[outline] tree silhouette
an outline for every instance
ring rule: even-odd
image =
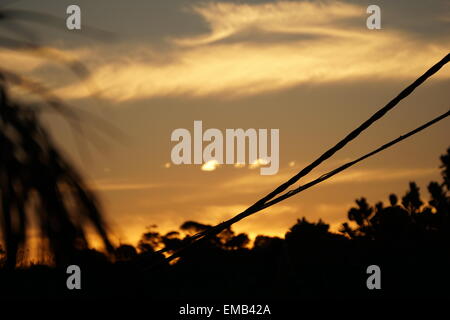
[[[369,224],[370,219],[369,219],[373,212],[373,208],[370,207],[365,198],[361,198],[356,200],[357,208],[351,208],[348,213],[348,219],[351,221],[355,221],[360,228],[364,228],[368,226]]]
[[[335,297],[342,298],[360,298],[377,296],[365,287],[366,269],[369,265],[376,264],[382,268],[383,290],[378,296],[392,298],[405,297],[448,297],[450,258],[447,248],[450,244],[449,203],[448,189],[444,183],[432,182],[428,185],[429,197],[423,197],[416,183],[410,183],[409,188],[400,201],[397,195],[389,193],[386,205],[381,202],[371,205],[363,196],[357,199],[353,208],[348,210],[348,221],[343,224],[340,232],[332,232],[329,225],[320,219],[314,222],[302,217],[288,230],[283,238],[258,235],[251,244],[248,235],[241,233],[237,234],[230,228],[193,248],[191,252],[170,264],[166,263],[163,255],[177,250],[193,235],[213,226],[195,221],[185,221],[178,230],[160,234],[154,225],[143,234],[136,248],[124,243],[115,250],[117,260],[113,263],[108,261],[102,253],[91,249],[83,251],[83,261],[90,263],[85,294],[90,297],[131,295],[137,298],[155,299],[200,298],[258,298],[289,299]],[[49,283],[56,282],[54,272],[34,267],[26,270],[29,281],[17,281],[23,275],[16,273],[5,274],[0,267],[0,295],[10,296],[17,287],[27,291],[39,281]],[[53,286],[45,285],[35,293],[39,297],[43,289],[47,294],[59,297],[62,293]],[[442,176],[444,181],[447,166],[444,155]]]
[[[391,242],[396,241],[418,241],[421,239],[438,237],[442,240],[447,240],[450,229],[449,221],[450,215],[450,201],[447,183],[448,175],[450,148],[445,155],[441,156],[441,164],[443,183],[430,182],[428,186],[428,191],[430,195],[430,199],[427,205],[422,201],[419,188],[416,183],[412,182],[409,185],[409,189],[402,198],[401,205],[398,205],[398,198],[394,193],[389,196],[390,206],[384,208],[382,204],[379,204],[374,207],[370,206],[364,198],[356,200],[357,207],[350,209],[348,219],[356,223],[356,228],[351,228],[348,223],[344,223],[341,228],[341,232],[351,239],[356,239],[360,237]]]
[[[403,196],[402,200],[402,204],[405,209],[410,213],[408,214],[414,214],[418,212],[422,206],[423,204],[422,200],[420,198],[420,191],[418,187],[415,182],[411,182],[409,185],[410,188],[408,192]]]
[[[442,175],[444,179],[443,184],[447,189],[448,192],[450,189],[450,148],[447,150],[447,154],[441,156],[441,158],[440,158],[442,163],[441,167],[442,169]]]
[[[27,234],[30,228],[30,221],[35,217],[38,224],[41,242],[41,246],[48,255],[52,256],[57,265],[65,264],[75,256],[79,250],[87,249],[87,227],[90,223],[99,235],[105,247],[110,252],[114,251],[109,239],[108,228],[96,197],[88,188],[81,175],[56,146],[39,118],[40,111],[48,108],[59,111],[66,115],[73,115],[73,111],[50,93],[43,85],[29,81],[14,73],[1,68],[0,73],[0,196],[1,200],[0,217],[2,236],[6,251],[6,266],[12,268],[17,264],[19,253],[24,251]],[[22,38],[12,39],[0,37],[0,46],[16,49],[25,49],[30,53],[52,58],[62,63],[82,78],[87,76],[87,71],[81,63],[69,60],[53,51],[40,48],[38,44],[33,42],[37,38],[30,29],[15,29]],[[26,11],[0,9],[0,26],[7,26],[24,17],[31,21],[39,23],[51,21],[48,16]],[[32,104],[20,102],[9,94],[9,90],[12,85],[21,86],[41,98],[41,102]]]
[[[159,298],[178,294],[183,297],[246,296],[297,297],[331,295],[335,297],[368,295],[367,290],[361,283],[361,275],[367,266],[375,262],[388,269],[386,279],[395,278],[395,284],[384,290],[394,298],[400,290],[404,294],[448,294],[450,261],[448,251],[450,240],[450,147],[441,158],[443,183],[431,182],[427,187],[431,199],[426,203],[422,200],[419,187],[412,181],[401,202],[396,194],[389,195],[389,206],[379,202],[372,206],[364,197],[357,199],[339,233],[331,232],[328,224],[322,221],[311,222],[304,218],[298,220],[282,238],[258,235],[251,248],[249,236],[244,233],[236,234],[231,227],[233,223],[326,179],[406,138],[401,137],[294,190],[283,192],[354,139],[448,62],[449,54],[390,102],[334,146],[288,181],[235,217],[217,227],[189,220],[180,226],[180,230],[161,234],[152,228],[143,234],[137,246],[123,244],[114,249],[109,239],[109,231],[100,206],[94,194],[89,190],[80,174],[55,145],[39,117],[45,106],[69,116],[74,113],[40,84],[32,83],[7,70],[0,69],[0,221],[5,251],[0,246],[0,262],[6,252],[6,268],[0,269],[0,296],[9,296],[35,288],[34,294],[39,297],[46,290],[58,298],[61,293],[57,271],[53,269],[34,266],[23,271],[13,270],[25,248],[31,219],[35,215],[43,244],[57,265],[64,265],[81,255],[90,265],[86,295],[96,297],[100,295],[122,295],[131,291],[138,296],[143,294]],[[81,64],[40,48],[34,42],[32,32],[21,32],[17,27],[15,31],[26,39],[18,40],[0,37],[0,45],[10,48],[25,48],[61,62],[83,79],[89,74]],[[101,252],[88,248],[87,227],[92,224],[108,251],[115,254],[117,259],[113,264]],[[20,85],[40,97],[43,102],[36,104],[21,103],[9,93],[12,85]],[[203,238],[207,239],[170,265],[163,254],[176,252],[194,239]],[[0,9],[0,23],[25,16],[35,21],[44,21],[43,17],[32,13]],[[442,119],[446,114],[410,132],[409,136]],[[157,263],[159,268],[147,269]],[[26,275],[25,281],[16,281]]]

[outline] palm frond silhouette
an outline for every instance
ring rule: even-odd
[[[93,226],[108,252],[113,251],[108,227],[97,199],[87,186],[81,175],[57,147],[39,117],[40,109],[30,103],[18,102],[10,93],[10,85],[19,85],[39,96],[45,105],[49,106],[67,116],[74,114],[66,105],[51,95],[44,85],[24,80],[13,72],[0,69],[0,221],[3,244],[6,250],[6,266],[13,269],[20,260],[19,255],[25,248],[27,237],[31,227],[31,221],[36,221],[42,248],[53,260],[56,265],[68,263],[77,252],[88,247],[88,225]],[[83,64],[66,58],[62,55],[46,48],[42,48],[35,42],[37,38],[31,30],[16,27],[17,20],[26,19],[39,23],[45,21],[53,23],[58,19],[27,11],[0,9],[0,26],[8,28],[14,26],[15,34],[22,39],[18,40],[0,36],[0,48],[26,49],[28,52],[58,61],[78,75],[81,80],[90,75]]]

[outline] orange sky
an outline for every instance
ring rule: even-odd
[[[97,133],[103,129],[89,115],[82,118],[85,132],[78,147],[72,130],[59,115],[46,114],[45,118],[56,140],[77,164],[101,198],[116,235],[120,241],[135,244],[148,225],[157,224],[162,232],[176,229],[187,219],[215,225],[241,211],[313,160],[386,103],[448,52],[450,45],[450,8],[447,1],[434,0],[432,6],[419,1],[381,1],[382,30],[368,30],[365,24],[367,3],[363,1],[238,1],[135,1],[133,7],[120,1],[79,1],[84,23],[110,32],[115,36],[107,41],[90,37],[87,30],[84,37],[65,30],[38,29],[43,44],[65,57],[77,58],[92,71],[88,81],[82,82],[52,60],[1,50],[0,57],[8,60],[8,68],[44,82],[76,108],[87,110],[111,123],[123,133],[124,139],[103,139]],[[424,191],[429,181],[439,179],[438,158],[449,146],[448,119],[436,126],[312,189],[235,225],[234,229],[251,235],[262,234],[282,235],[303,215],[312,220],[323,219],[335,229],[345,220],[347,211],[356,197],[365,196],[372,202],[384,200],[393,192],[403,195],[409,181],[415,180]],[[194,120],[202,120],[205,128],[263,128],[280,130],[280,171],[274,176],[261,176],[258,169],[223,165],[211,171],[201,171],[201,165],[170,165],[171,133],[176,128],[192,129]],[[311,175],[315,177],[388,141],[449,109],[450,67],[447,66],[358,139]],[[64,16],[67,1],[53,2],[46,0],[38,5],[28,1],[19,2],[16,6]]]

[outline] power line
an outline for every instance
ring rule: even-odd
[[[305,176],[320,164],[334,155],[338,151],[361,134],[365,130],[391,110],[402,100],[411,94],[416,88],[441,69],[444,65],[450,61],[450,53],[437,63],[410,85],[406,88],[386,105],[374,114],[357,128],[348,134],[345,138],[338,142],[335,146],[331,148],[289,180],[278,187],[266,196],[262,198],[249,208],[260,206],[279,194],[295,183],[301,178]]]
[[[308,183],[290,191],[268,202],[260,208],[263,209],[269,207],[288,198],[317,184],[326,180],[339,173],[364,160],[408,138],[427,128],[444,119],[450,115],[450,110],[445,113],[439,116],[419,127],[381,146],[375,150],[357,159],[347,163],[331,171]]]
[[[191,245],[199,241],[207,239],[219,233],[233,224],[251,215],[276,204],[291,197],[324,181],[343,171],[364,160],[375,155],[380,152],[414,135],[427,128],[444,119],[450,115],[450,111],[447,112],[439,116],[417,128],[387,143],[357,159],[347,163],[325,174],[314,180],[295,189],[289,191],[269,201],[257,208],[247,211],[247,210],[226,221],[219,224],[199,234],[197,238],[179,251],[168,257],[165,261],[170,261],[180,256],[182,251],[186,249]]]
[[[345,137],[341,140],[333,147],[328,150],[318,158],[286,182],[277,187],[277,188],[245,210],[232,218],[213,227],[189,238],[187,245],[167,258],[166,261],[170,261],[180,256],[183,251],[196,242],[216,235],[236,222],[241,220],[246,217],[284,200],[325,180],[363,160],[378,153],[403,140],[419,132],[441,120],[449,116],[449,111],[406,134],[357,159],[342,166],[306,184],[284,194],[279,195],[323,162],[331,157],[338,151],[361,134],[365,130],[391,110],[402,100],[408,96],[418,87],[450,61],[450,52],[442,59],[428,70],[387,104]],[[166,251],[164,249],[159,252]]]

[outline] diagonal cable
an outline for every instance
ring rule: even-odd
[[[314,161],[303,169],[298,173],[287,181],[259,200],[244,211],[238,215],[244,215],[253,213],[255,209],[259,208],[272,199],[283,192],[326,160],[333,156],[338,151],[361,134],[365,130],[382,117],[389,111],[395,107],[399,102],[408,96],[418,87],[422,84],[429,78],[439,71],[442,67],[450,61],[450,53],[449,53],[406,88],[386,105],[375,113],[358,127],[351,132],[344,138]],[[194,241],[202,237],[204,233],[211,232],[211,229],[210,229],[190,237],[190,241]]]
[[[368,158],[373,156],[386,149],[422,131],[449,116],[450,116],[450,111],[448,111],[441,115],[413,130],[387,143],[357,159],[347,163],[323,175],[318,178],[287,192],[256,208],[248,209],[226,221],[223,222],[207,230],[201,234],[201,237],[197,237],[196,241],[192,241],[175,253],[165,259],[167,263],[179,257],[192,245],[199,242],[199,241],[208,239],[219,233],[233,224],[253,214],[289,198],[326,180],[343,171]]]
[[[239,220],[263,209],[269,201],[275,198],[286,190],[291,186],[309,173],[315,168],[328,159],[350,142],[356,138],[365,130],[391,110],[402,100],[410,95],[413,91],[441,69],[442,67],[450,61],[450,53],[449,53],[406,88],[387,104],[376,112],[372,116],[351,132],[348,135],[310,164],[304,168],[298,173],[287,181],[259,200],[244,211],[238,214],[233,218],[227,221],[235,219]],[[219,233],[232,224],[224,224],[227,222],[222,222],[214,227],[197,234],[191,237],[187,240],[187,245],[181,249],[181,250],[198,240],[210,235],[212,236]],[[176,253],[168,257],[171,261],[172,256],[177,255]],[[164,252],[164,249],[158,252]]]
[[[450,61],[450,53],[433,66],[422,75],[387,104],[379,110],[357,128],[348,134],[345,138],[340,141],[333,147],[328,150],[313,162],[298,173],[286,182],[282,184],[270,193],[256,202],[249,208],[260,206],[284,191],[289,187],[295,183],[301,178],[305,176],[320,164],[334,155],[338,151],[361,134],[365,130],[382,117],[389,111],[395,107],[399,102],[408,96],[418,87],[429,78],[437,72],[446,64]]]

